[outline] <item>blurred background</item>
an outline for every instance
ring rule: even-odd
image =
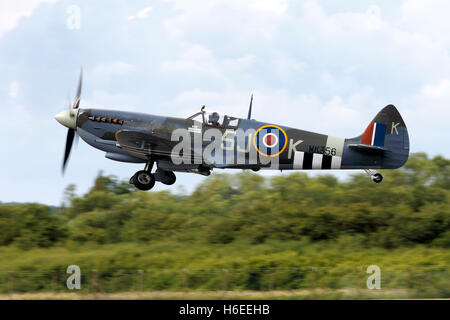
[[[429,159],[425,153],[413,154],[404,169],[387,172],[382,184],[374,184],[366,174],[354,175],[343,183],[331,175],[308,177],[304,172],[268,178],[253,173],[213,174],[188,195],[173,194],[169,191],[149,192],[134,191],[127,182],[99,173],[89,191],[82,196],[76,196],[76,185],[69,185],[65,190],[63,204],[57,207],[34,204],[7,204],[0,207],[0,297],[73,298],[66,286],[68,265],[78,265],[81,269],[81,290],[76,293],[85,297],[146,298],[435,298],[450,297],[449,284],[450,211],[449,207],[450,161],[440,156]],[[376,264],[381,270],[381,290],[367,289],[367,267]]]
[[[103,296],[128,293],[133,297],[228,297],[356,298],[377,297],[449,297],[450,232],[448,147],[450,110],[449,2],[443,1],[351,1],[296,1],[282,0],[236,1],[224,0],[109,1],[20,0],[0,3],[0,140],[3,150],[0,162],[0,297],[20,297],[24,294],[66,295],[67,265],[78,264],[82,271],[82,296]],[[409,129],[412,155],[404,169],[386,172],[381,185],[374,185],[366,175],[346,170],[313,173],[263,172],[258,174],[236,171],[218,172],[207,178],[192,174],[178,174],[177,185],[169,187],[158,184],[151,193],[135,192],[125,181],[142,166],[112,162],[80,140],[63,178],[60,173],[66,130],[52,118],[74,97],[80,64],[85,68],[81,107],[109,108],[183,117],[196,113],[204,103],[207,109],[245,118],[251,92],[254,96],[253,118],[341,137],[357,136],[380,109],[391,102],[397,106]],[[368,265],[380,266],[382,290],[367,290]]]

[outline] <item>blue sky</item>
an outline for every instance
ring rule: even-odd
[[[16,0],[0,3],[0,138],[2,154],[0,158],[0,201],[34,201],[51,204],[60,204],[64,187],[71,182],[77,185],[79,194],[86,192],[100,169],[126,179],[142,166],[119,163],[105,159],[103,153],[89,147],[81,140],[73,153],[65,177],[60,176],[66,130],[53,119],[54,115],[65,108],[65,99],[75,94],[79,67],[83,64],[85,77],[81,106],[120,109],[183,117],[193,114],[205,103],[209,109],[245,117],[251,92],[255,94],[253,118],[342,137],[352,137],[360,134],[368,123],[383,106],[392,103],[397,106],[409,128],[412,152],[424,151],[431,155],[441,154],[448,157],[450,113],[450,40],[449,1],[371,1],[207,0],[117,1]],[[174,192],[193,189],[203,178],[197,175],[179,174],[177,185],[168,188]],[[72,4],[80,8],[80,29],[68,27],[68,9]],[[332,172],[345,179],[346,174]],[[155,191],[165,188],[157,185]]]

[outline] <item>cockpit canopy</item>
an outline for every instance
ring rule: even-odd
[[[208,124],[216,126],[220,125],[219,124],[220,117],[219,113],[215,112],[208,114]]]
[[[203,110],[195,114],[188,118],[188,119],[192,119],[200,122],[204,122],[202,123],[207,126],[218,127],[237,127],[238,125],[239,119],[237,118],[226,115],[222,115],[217,112],[207,112],[202,109]]]

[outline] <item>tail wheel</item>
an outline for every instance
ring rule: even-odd
[[[155,184],[155,179],[154,175],[147,171],[143,170],[137,172],[136,173],[130,180],[130,182],[133,181],[133,183],[137,189],[145,191],[150,190]]]
[[[168,171],[165,173],[167,177],[167,180],[163,181],[163,184],[168,185],[173,185],[176,181],[176,176],[173,171]]]
[[[372,176],[372,180],[376,183],[381,183],[383,179],[383,176],[379,173],[377,173]]]

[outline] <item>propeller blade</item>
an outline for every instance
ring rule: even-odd
[[[75,130],[73,129],[69,129],[67,134],[65,151],[64,156],[64,158],[62,168],[62,172],[64,175],[65,168],[70,154],[74,138],[75,134]]]
[[[83,70],[81,67],[80,72],[79,81],[76,96],[73,104],[73,108],[75,109],[79,108],[81,92],[82,88]]]
[[[74,142],[73,146],[74,144],[75,149],[77,149],[79,140],[79,136],[77,132],[75,132],[75,137]]]

